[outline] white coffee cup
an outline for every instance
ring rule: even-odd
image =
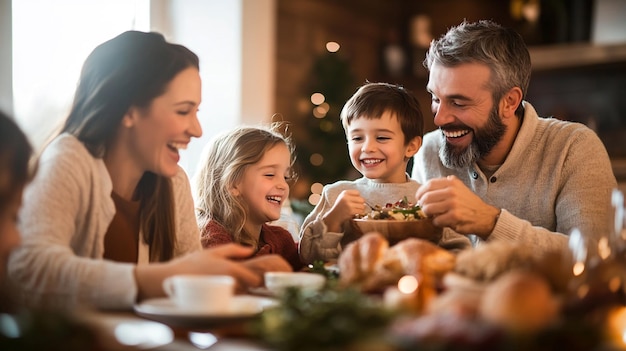
[[[230,312],[232,298],[234,294],[235,282],[234,277],[223,275],[176,275],[168,278],[163,281],[163,288],[165,292],[174,302],[180,309],[196,312],[204,312],[209,313],[222,314]]]

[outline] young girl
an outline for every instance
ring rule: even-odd
[[[256,255],[279,254],[287,260],[295,271],[302,268],[295,242],[289,232],[281,227],[267,224],[280,218],[282,203],[287,200],[289,195],[289,181],[293,178],[292,165],[294,160],[290,141],[277,131],[277,124],[268,128],[254,127],[240,127],[217,136],[204,152],[202,166],[195,178],[197,216],[201,231],[203,247],[212,247],[226,243],[235,242],[254,248]]]
[[[290,270],[288,264],[277,255],[266,260],[235,262],[227,258],[243,259],[253,253],[250,249],[233,245],[213,250],[202,250],[188,179],[179,164],[179,151],[185,149],[190,141],[202,133],[197,115],[201,94],[198,57],[184,46],[166,42],[161,34],[128,31],[98,46],[85,61],[69,115],[60,133],[45,149],[40,158],[38,174],[25,192],[21,229],[24,244],[12,253],[9,262],[9,276],[21,287],[20,295],[28,305],[68,308],[84,304],[101,308],[131,308],[138,300],[165,295],[162,286],[163,279],[175,274],[232,274],[243,287],[261,285],[264,270]]]

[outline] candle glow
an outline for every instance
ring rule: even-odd
[[[585,268],[585,264],[582,262],[576,262],[573,267],[573,272],[575,276],[578,276],[584,272]]]
[[[416,291],[419,285],[417,280],[416,277],[409,275],[404,275],[398,282],[398,290],[403,293],[406,294],[410,294]]]
[[[611,253],[611,248],[607,237],[603,237],[599,240],[598,245],[598,252],[601,258],[605,259],[609,257]]]
[[[608,324],[610,336],[613,341],[617,346],[622,347],[626,346],[626,307],[619,307],[609,313],[608,320]]]

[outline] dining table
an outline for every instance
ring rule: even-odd
[[[144,350],[167,351],[185,351],[200,350],[223,351],[272,351],[256,340],[251,339],[245,332],[246,320],[229,323],[223,326],[203,327],[200,323],[198,327],[191,325],[181,327],[180,323],[170,324],[144,317],[133,310],[117,311],[89,310],[80,313],[80,317],[86,324],[92,328],[103,350],[108,351],[131,351]]]
[[[103,350],[127,351],[152,350],[270,351],[299,349],[322,350],[346,340],[348,329],[356,343],[383,341],[386,350],[441,350],[442,344],[448,350],[509,350],[514,344],[518,350],[555,349],[565,345],[567,350],[597,351],[626,350],[626,236],[605,242],[611,250],[601,251],[595,256],[577,255],[586,251],[586,243],[581,233],[570,233],[568,250],[556,250],[550,254],[536,255],[530,246],[495,241],[452,255],[424,239],[407,239],[385,250],[389,258],[414,262],[419,259],[421,270],[416,272],[403,271],[390,282],[383,280],[382,290],[364,291],[366,281],[348,282],[348,277],[377,278],[377,274],[387,277],[387,267],[403,269],[403,265],[377,266],[382,270],[356,275],[348,268],[362,269],[363,264],[311,266],[311,272],[325,274],[330,279],[324,287],[311,295],[297,288],[277,295],[267,288],[253,289],[235,299],[238,305],[251,307],[228,316],[178,311],[168,297],[143,301],[128,310],[88,310],[78,314],[95,332]],[[346,248],[340,258],[357,260],[356,251]],[[357,240],[356,245],[369,243],[364,239],[381,236],[376,232]],[[317,342],[325,337],[332,342],[323,344]],[[516,344],[521,340],[525,341],[524,348]],[[251,326],[264,327],[255,331]]]

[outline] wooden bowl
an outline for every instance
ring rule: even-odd
[[[345,245],[348,241],[352,241],[357,239],[366,233],[373,232],[378,232],[384,236],[389,242],[390,246],[398,242],[408,238],[416,238],[425,239],[435,243],[438,243],[442,235],[442,228],[434,226],[430,218],[417,220],[387,220],[355,219],[352,220],[352,233],[341,243]]]

